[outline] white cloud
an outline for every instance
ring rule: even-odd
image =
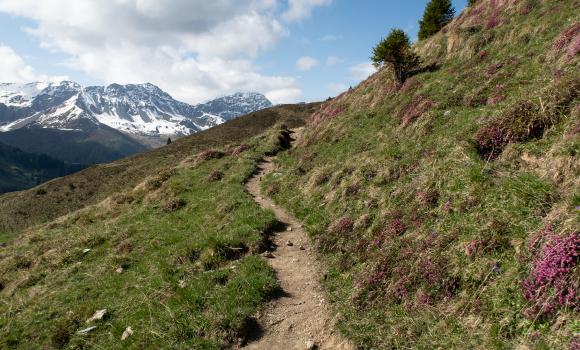
[[[193,103],[237,91],[258,91],[272,97],[274,103],[288,102],[301,96],[297,80],[292,77],[262,75],[254,63],[255,58],[262,52],[270,48],[289,33],[274,15],[277,4],[276,0],[214,0],[210,2],[203,0],[43,0],[0,0],[0,12],[26,17],[35,21],[38,25],[27,30],[40,40],[42,46],[53,51],[66,54],[68,66],[108,83],[127,83],[152,82],[181,100]],[[319,2],[314,0],[314,4],[290,5],[291,17],[304,10],[308,13]]]
[[[15,83],[41,81],[58,81],[65,80],[67,77],[52,77],[36,74],[33,68],[27,64],[11,47],[0,44],[0,62],[3,62],[0,66],[0,82],[11,82]]]
[[[365,79],[376,72],[377,71],[375,67],[369,62],[362,62],[350,67],[349,70],[352,78],[360,81]]]
[[[306,56],[299,58],[296,63],[296,68],[301,71],[308,71],[317,66],[320,63],[314,58],[309,56]]]
[[[310,17],[312,10],[316,7],[323,6],[327,6],[331,4],[333,0],[288,0],[288,10],[283,15],[283,17],[287,22],[300,21]]]
[[[328,66],[332,66],[343,63],[344,61],[344,60],[336,56],[330,56],[328,57],[327,58],[326,63]]]

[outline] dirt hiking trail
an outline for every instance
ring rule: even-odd
[[[348,350],[355,349],[334,330],[334,324],[331,311],[320,283],[322,269],[301,222],[281,208],[274,204],[272,200],[261,194],[260,187],[261,177],[275,170],[275,164],[271,161],[276,157],[269,157],[264,159],[257,174],[249,180],[246,187],[260,206],[275,213],[277,219],[288,227],[285,231],[276,233],[272,239],[276,249],[266,255],[270,264],[275,270],[283,291],[281,296],[269,303],[266,309],[258,317],[261,334],[255,336],[256,340],[247,344],[243,349],[277,350],[308,349],[327,349]],[[301,137],[302,129],[295,129],[292,136],[295,140]]]

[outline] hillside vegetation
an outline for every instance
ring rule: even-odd
[[[301,145],[279,157],[278,171],[264,182],[264,190],[303,220],[330,268],[325,283],[339,311],[341,330],[362,348],[517,348],[559,349],[577,348],[580,271],[578,265],[580,246],[580,171],[579,150],[580,113],[579,98],[580,90],[579,59],[580,22],[578,1],[547,1],[479,0],[436,35],[415,45],[415,51],[422,57],[424,68],[398,87],[392,80],[390,72],[383,70],[351,90],[327,103],[311,118]]]
[[[251,318],[264,302],[275,296],[279,289],[275,275],[264,259],[256,256],[270,248],[269,234],[281,225],[272,213],[259,208],[242,184],[253,174],[262,157],[287,147],[289,134],[273,124],[283,122],[294,127],[304,124],[300,114],[313,106],[280,107],[246,117],[252,124],[244,128],[243,120],[234,122],[238,127],[226,126],[210,135],[181,140],[164,149],[137,157],[147,173],[137,185],[131,186],[100,172],[92,181],[108,182],[110,196],[93,205],[77,200],[84,208],[41,225],[22,230],[0,249],[0,348],[27,349],[32,345],[43,348],[217,349],[244,343],[256,328]],[[38,196],[39,190],[49,191],[52,186],[65,186],[86,179],[98,169],[94,168],[20,194]],[[252,133],[263,134],[244,143],[232,143],[232,139],[245,139]],[[191,145],[205,138],[202,152]],[[128,159],[123,163],[137,167],[137,159]],[[292,109],[292,116],[283,113]],[[237,136],[227,134],[235,130]]]
[[[577,0],[479,0],[436,34],[412,47],[424,62],[400,87],[384,69],[353,89],[323,104],[280,106],[244,117],[144,154],[89,169],[30,190],[0,197],[0,229],[8,241],[0,249],[0,348],[42,348],[213,349],[237,347],[250,339],[257,328],[253,318],[266,301],[281,295],[275,273],[259,254],[271,248],[270,233],[281,228],[273,213],[260,209],[243,186],[265,155],[278,154],[276,169],[262,180],[263,192],[302,220],[327,267],[324,283],[337,312],[339,330],[361,349],[452,348],[503,348],[564,349],[578,347],[578,310],[580,231],[580,160],[579,52],[580,22]],[[281,124],[291,128],[303,125],[307,117],[304,135],[294,149],[286,151],[289,134]]]
[[[28,153],[24,152],[19,149],[0,143],[0,193],[16,191],[32,187],[38,184],[49,180],[58,177],[73,173],[83,169],[83,165],[69,164],[45,155]]]
[[[291,127],[303,124],[305,117],[315,111],[319,104],[293,105],[275,107],[250,114],[233,120],[221,125],[174,142],[166,147],[153,150],[108,164],[95,165],[81,172],[65,178],[57,179],[27,191],[0,196],[0,234],[10,235],[28,227],[46,222],[101,201],[117,192],[129,191],[149,176],[153,176],[167,169],[175,166],[185,159],[203,150],[237,144],[267,130],[278,123],[284,123]]]

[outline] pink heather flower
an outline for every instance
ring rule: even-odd
[[[331,224],[329,228],[330,231],[336,233],[340,233],[344,234],[347,233],[351,231],[354,225],[354,223],[350,217],[344,216]]]
[[[500,24],[500,21],[498,17],[497,19],[497,15],[494,15],[493,17],[488,20],[485,26],[485,29],[489,30],[494,28]]]
[[[558,51],[567,46],[580,32],[580,23],[575,23],[567,28],[557,37],[552,46],[554,50]]]
[[[420,293],[420,294],[418,298],[419,304],[424,306],[427,305],[432,305],[432,300],[430,296],[424,293]]]
[[[480,241],[476,240],[473,240],[467,244],[465,248],[465,253],[467,257],[469,257],[474,256],[477,252],[480,245]]]
[[[580,35],[578,35],[573,41],[569,47],[567,53],[567,58],[570,59],[571,59],[577,55],[580,50]]]
[[[574,336],[571,341],[570,344],[570,350],[580,350],[580,336]]]
[[[533,305],[528,311],[532,317],[553,313],[559,306],[568,306],[574,309],[578,307],[577,292],[574,286],[570,280],[571,273],[573,269],[578,263],[580,252],[580,232],[576,232],[566,236],[553,235],[551,226],[549,230],[545,229],[543,232],[547,235],[544,239],[545,243],[533,263],[532,270],[528,279],[524,280],[522,284],[522,290],[523,296]],[[534,242],[533,247],[537,244],[534,237],[530,243]]]
[[[449,214],[452,210],[452,205],[450,201],[447,201],[444,205],[443,209],[445,213]]]
[[[406,225],[399,219],[394,219],[389,225],[387,229],[387,234],[397,236],[403,234],[407,229]]]
[[[381,270],[376,270],[369,278],[368,283],[370,284],[374,284],[378,283],[383,280],[385,276],[385,272]]]
[[[409,282],[408,277],[405,276],[398,280],[395,284],[392,289],[392,294],[397,298],[402,301],[406,301],[408,297],[407,285]]]

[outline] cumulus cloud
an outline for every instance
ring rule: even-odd
[[[28,65],[11,47],[0,44],[0,61],[2,64],[0,67],[0,82],[10,82],[17,83],[39,81],[58,81],[65,80],[67,77],[51,77],[44,75],[38,75],[31,66]]]
[[[314,58],[309,56],[306,56],[299,58],[296,63],[296,68],[301,71],[308,71],[317,66],[320,63]]]
[[[329,56],[328,58],[327,56],[326,64],[329,66],[333,66],[344,62],[344,60],[336,56]]]
[[[283,15],[283,17],[287,22],[300,21],[310,17],[312,10],[316,7],[323,6],[327,6],[331,4],[333,0],[288,0],[288,9]]]
[[[359,80],[364,80],[377,71],[375,67],[369,62],[361,62],[349,68],[349,71],[352,78],[361,81]]]
[[[67,64],[72,68],[88,74],[107,83],[127,83],[150,82],[158,85],[179,99],[194,103],[228,93],[249,90],[263,92],[276,103],[297,101],[302,95],[296,79],[292,77],[263,75],[254,64],[256,57],[262,52],[269,49],[282,38],[290,34],[277,17],[276,10],[278,5],[276,0],[88,0],[0,0],[0,11],[34,20],[38,24],[26,31],[38,38],[44,48],[68,55]],[[290,0],[288,11],[283,14],[284,19],[293,21],[306,18],[314,7],[329,4],[331,0],[297,1]],[[27,73],[22,69],[23,79]]]

